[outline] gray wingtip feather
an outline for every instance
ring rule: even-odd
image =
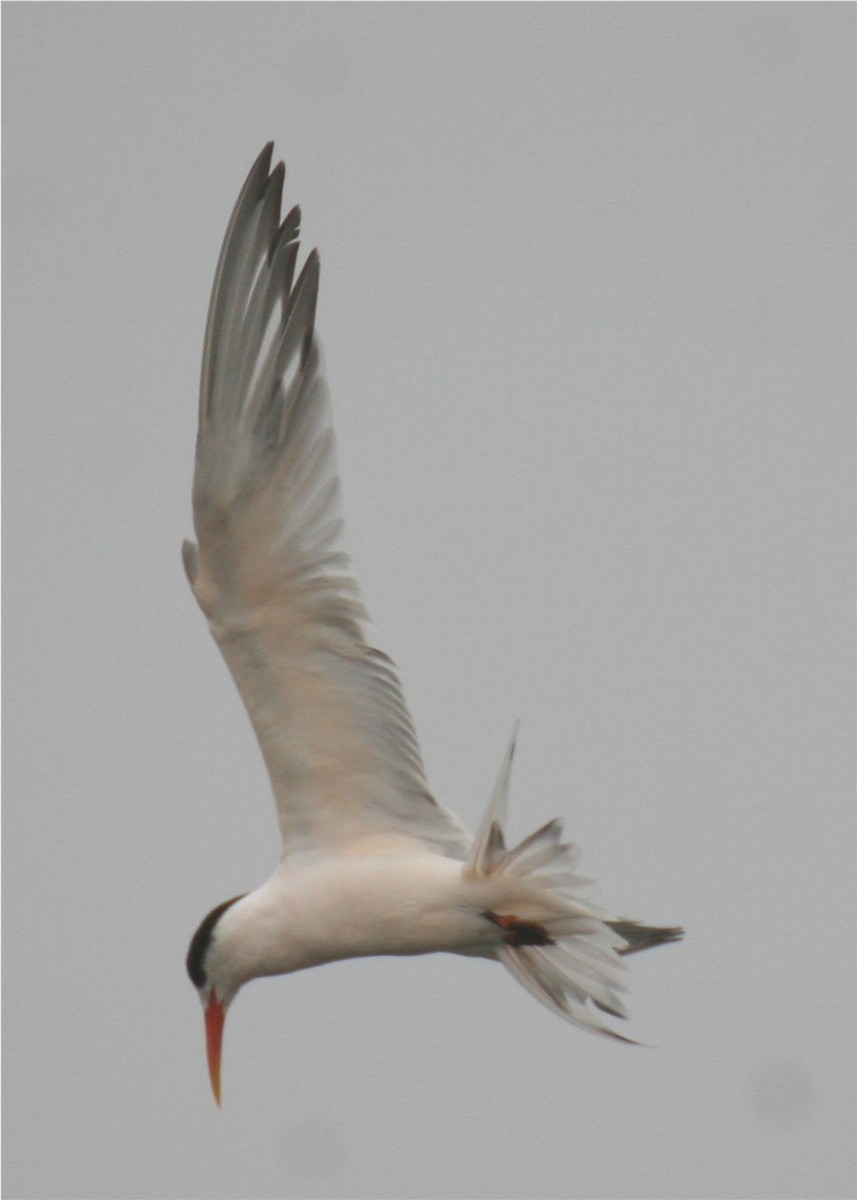
[[[186,539],[182,545],[182,559],[186,575],[192,589],[194,586],[198,570],[198,549],[196,544]]]
[[[229,271],[230,257],[235,254],[236,234],[264,193],[269,178],[274,142],[269,140],[259,154],[246,178],[232,211],[223,240],[213,282],[206,327],[200,385],[200,419],[204,421],[213,380],[213,345],[220,320],[226,291],[225,284]]]

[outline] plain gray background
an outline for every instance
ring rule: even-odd
[[[7,5],[5,7],[6,875],[6,1195],[16,1197],[841,1197],[853,1195],[851,536],[853,5]],[[304,244],[322,249],[321,329],[335,409],[350,547],[382,645],[399,663],[437,795],[476,824],[516,716],[523,724],[513,788],[513,835],[562,813],[606,904],[627,915],[687,926],[687,942],[634,960],[631,1033],[657,1049],[629,1049],[563,1026],[493,964],[441,958],[348,962],[246,988],[229,1015],[221,1113],[208,1094],[201,1011],[182,964],[189,936],[210,906],[262,881],[279,852],[266,776],[242,707],[181,574],[179,543],[188,533],[198,365],[209,287],[225,223],[249,165],[269,137],[288,161],[288,198],[304,206]]]

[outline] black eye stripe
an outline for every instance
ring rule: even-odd
[[[210,911],[200,924],[191,941],[186,960],[187,971],[191,980],[197,988],[203,987],[207,981],[204,962],[215,928],[222,914],[232,905],[242,898],[246,894],[241,894],[222,903]]]

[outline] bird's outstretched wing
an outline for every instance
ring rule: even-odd
[[[284,167],[270,167],[273,145],[269,143],[254,164],[232,213],[216,270],[205,336],[193,496],[194,520],[198,546],[185,542],[184,560],[188,578],[246,705],[272,780],[286,854],[393,850],[416,839],[437,852],[464,858],[471,837],[455,816],[437,804],[428,790],[415,733],[392,662],[364,641],[365,612],[339,540],[342,524],[328,396],[320,371],[314,324],[319,275],[318,255],[313,250],[294,282],[300,215],[296,207],[280,222]]]

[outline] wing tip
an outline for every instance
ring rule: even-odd
[[[254,165],[254,169],[264,163],[266,168],[266,174],[270,169],[270,164],[273,154],[275,142],[272,139],[266,142],[258,156]]]
[[[191,588],[193,589],[198,571],[198,549],[197,545],[186,538],[182,545],[182,559],[186,575]]]

